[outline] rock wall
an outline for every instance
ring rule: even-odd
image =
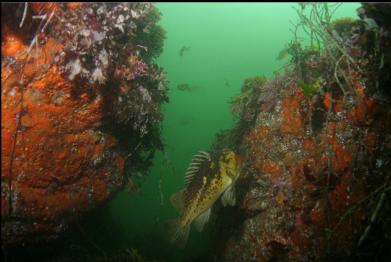
[[[346,37],[354,43],[347,52],[357,63],[357,68],[348,62],[336,69],[332,58],[311,50],[302,52],[299,71],[296,65],[283,74],[268,81],[259,77],[246,80],[241,94],[233,100],[233,112],[240,116],[238,124],[234,129],[223,132],[217,138],[215,146],[237,147],[245,160],[241,180],[237,183],[238,206],[232,210],[218,209],[215,238],[222,261],[346,261],[366,261],[375,257],[382,261],[390,255],[385,243],[390,243],[391,223],[388,213],[391,209],[389,202],[390,197],[391,157],[391,116],[389,90],[389,73],[384,72],[391,62],[389,58],[390,26],[378,19],[379,11],[391,14],[390,6],[377,8],[368,4],[360,11],[363,18],[369,19],[368,8],[372,9],[371,14],[378,24],[373,28],[368,28],[368,23],[358,23]],[[299,59],[292,59],[293,64]]]
[[[167,101],[165,76],[162,71],[153,61],[161,53],[164,36],[164,30],[156,24],[160,14],[151,4],[131,3],[118,4],[106,3],[30,3],[8,4],[2,3],[2,67],[1,82],[2,131],[1,160],[2,166],[1,193],[2,238],[5,244],[19,244],[56,238],[84,213],[103,204],[118,191],[135,172],[148,170],[154,150],[161,147],[159,125],[163,117],[159,105]]]

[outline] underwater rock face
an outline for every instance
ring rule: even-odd
[[[349,68],[348,76],[351,93],[346,96],[325,69],[320,76],[326,79],[311,96],[307,96],[303,87],[299,86],[297,74],[287,74],[275,78],[260,86],[253,93],[256,104],[242,110],[255,114],[239,145],[246,167],[238,184],[239,203],[235,213],[239,213],[235,222],[224,218],[231,215],[224,214],[219,218],[220,232],[228,232],[221,251],[223,261],[309,261],[342,260],[356,256],[362,260],[366,256],[360,257],[361,247],[367,244],[368,257],[379,247],[371,246],[376,238],[381,242],[380,238],[388,234],[390,221],[387,215],[390,207],[384,200],[390,189],[391,115],[389,99],[386,92],[379,90],[388,78],[382,76],[382,68],[374,70],[372,62],[365,63],[372,54],[366,53],[361,58],[361,73]],[[391,39],[383,36],[380,48],[389,44]],[[375,51],[388,54],[387,48]],[[386,57],[383,64],[388,65],[390,61]],[[377,85],[370,80],[381,82]],[[266,95],[272,99],[264,99]],[[375,223],[375,218],[381,221]],[[242,123],[248,120],[241,119]],[[228,223],[232,226],[223,225]]]
[[[353,236],[352,232],[360,232],[362,222],[366,219],[365,210],[359,208],[345,221],[339,222],[345,212],[368,194],[364,179],[359,175],[368,172],[363,165],[379,164],[370,171],[376,174],[386,160],[386,155],[379,155],[374,164],[373,155],[378,145],[379,136],[384,129],[387,120],[385,112],[378,101],[368,98],[359,83],[356,87],[359,102],[349,110],[338,109],[337,104],[342,103],[341,98],[334,102],[332,117],[324,127],[315,133],[310,131],[307,115],[314,110],[305,98],[302,90],[295,85],[288,85],[280,93],[280,100],[276,103],[275,110],[269,113],[260,110],[258,117],[263,119],[252,127],[242,143],[247,155],[246,164],[252,167],[247,174],[249,183],[237,190],[246,190],[239,207],[246,217],[240,227],[240,232],[229,239],[225,247],[224,257],[226,261],[268,261],[273,257],[285,257],[290,261],[302,261],[306,259],[319,259],[327,247],[327,238],[332,239],[333,248],[352,248],[349,238]],[[329,93],[324,93],[325,104],[321,106],[328,110],[327,97]],[[330,228],[332,235],[327,237],[325,228]],[[386,180],[384,176],[376,178]]]
[[[2,4],[2,137],[1,160],[2,166],[1,193],[2,239],[4,244],[18,244],[56,238],[84,213],[103,204],[125,184],[125,166],[134,166],[133,160],[138,154],[137,150],[144,145],[144,138],[153,138],[156,142],[143,147],[152,152],[159,146],[159,135],[154,128],[163,120],[159,105],[166,100],[165,75],[151,59],[160,54],[165,31],[156,25],[160,13],[150,4],[129,3],[119,4],[81,3],[22,3],[18,4]],[[124,135],[116,131],[119,126]]]

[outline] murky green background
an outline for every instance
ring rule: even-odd
[[[157,152],[153,167],[147,177],[138,180],[142,188],[141,193],[121,193],[110,203],[108,207],[115,224],[121,229],[126,239],[142,253],[146,252],[153,257],[164,255],[170,260],[181,259],[192,260],[207,249],[208,238],[206,233],[201,234],[192,228],[186,249],[182,251],[164,245],[162,221],[178,216],[169,201],[170,195],[182,188],[184,172],[193,154],[200,150],[208,150],[217,132],[222,129],[230,128],[234,122],[229,110],[229,98],[239,93],[244,78],[259,75],[264,75],[269,78],[273,76],[273,71],[280,69],[288,61],[276,61],[277,54],[292,40],[291,23],[297,21],[296,11],[291,7],[298,5],[293,3],[159,3],[155,5],[162,11],[161,24],[166,31],[164,51],[157,63],[166,70],[170,85],[169,96],[171,101],[164,106],[163,140],[166,145],[165,153]],[[359,3],[348,3],[341,5],[334,17],[355,16]],[[178,90],[176,85],[186,83],[192,88],[191,92]],[[184,46],[190,46],[181,58],[178,51]]]

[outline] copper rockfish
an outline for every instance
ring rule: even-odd
[[[229,205],[235,205],[235,200],[234,185],[239,175],[240,163],[240,158],[234,151],[225,151],[218,155],[212,157],[208,152],[200,151],[192,160],[187,170],[183,190],[171,196],[171,202],[180,214],[180,218],[176,220],[171,220],[166,223],[169,239],[171,243],[176,244],[181,247],[185,247],[189,233],[191,224],[194,220],[196,229],[201,232],[205,224],[208,220],[210,216],[212,206],[220,196],[224,206]]]

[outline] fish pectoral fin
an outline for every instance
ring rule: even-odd
[[[234,206],[236,203],[235,188],[233,184],[226,189],[221,198],[221,199],[223,206],[225,206],[229,205]]]
[[[182,226],[179,224],[179,220],[170,220],[165,223],[166,234],[171,244],[173,244],[179,248],[183,249],[186,245],[189,234],[190,229],[190,225]]]
[[[198,232],[200,232],[202,231],[204,226],[208,221],[210,216],[211,210],[211,208],[208,208],[205,212],[201,214],[194,220],[195,226]]]
[[[171,196],[170,200],[175,209],[180,213],[178,214],[182,214],[184,206],[183,197],[183,191],[180,191],[175,193]]]

